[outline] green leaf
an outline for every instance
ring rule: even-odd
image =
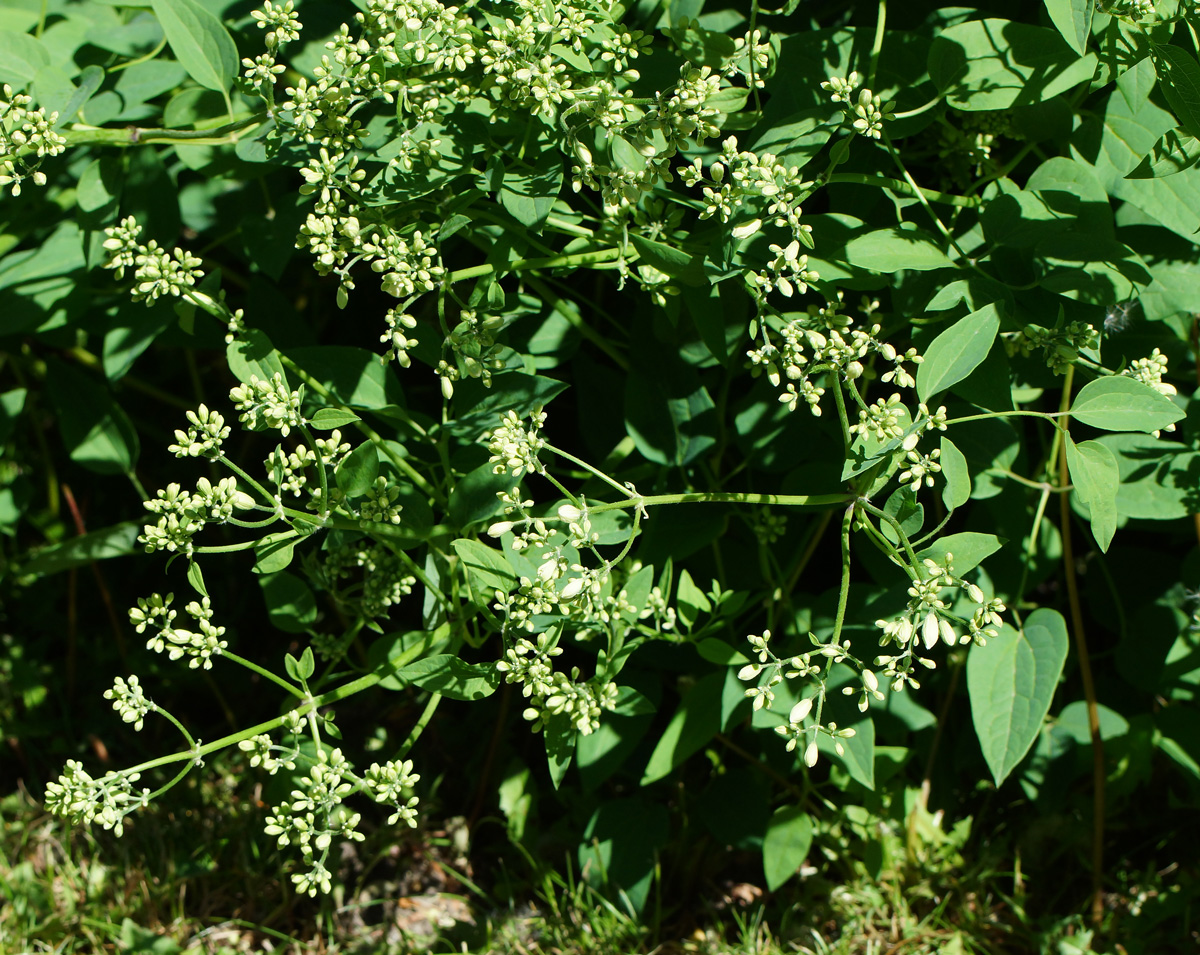
[[[378,450],[373,442],[367,441],[355,448],[337,467],[335,477],[338,488],[350,499],[362,496],[374,486],[379,475],[380,467]]]
[[[1144,383],[1126,376],[1114,375],[1091,381],[1080,390],[1071,407],[1071,416],[1089,426],[1108,431],[1138,431],[1147,433],[1160,430],[1185,417],[1185,413],[1168,398]]]
[[[361,420],[359,416],[352,411],[335,408],[320,408],[313,416],[309,422],[312,427],[318,430],[330,430],[337,429]]]
[[[517,583],[518,577],[502,553],[474,539],[459,539],[452,542],[456,554],[467,570],[473,585],[476,589],[476,597],[490,600],[493,591],[498,590],[507,592]]]
[[[205,88],[226,93],[238,71],[239,61],[236,45],[221,21],[195,0],[151,0],[151,5],[175,56],[195,81]]]
[[[957,24],[942,31],[930,46],[928,69],[931,81],[953,107],[964,110],[998,110],[1041,102],[1091,80],[1096,68],[1096,57],[1091,54],[1081,58],[1055,30],[1001,19],[981,19]]]
[[[945,482],[942,492],[942,498],[947,510],[953,510],[965,504],[970,497],[972,486],[966,458],[953,442],[943,435],[940,440],[940,456],[941,472]]]
[[[397,678],[405,680],[421,688],[455,700],[469,701],[482,699],[492,694],[502,681],[493,664],[467,664],[454,654],[441,654],[416,661],[401,668],[396,674]]]
[[[967,659],[967,681],[973,721],[983,753],[997,785],[1001,784],[1026,755],[1036,739],[1048,712],[1067,656],[1068,638],[1065,621],[1057,611],[1041,608],[1026,617],[1024,629],[1018,633],[1006,626],[983,647],[972,647]]]
[[[385,411],[390,406],[404,406],[403,390],[391,366],[381,363],[377,354],[366,349],[348,346],[319,346],[302,348],[288,349],[287,354],[297,365],[327,388],[335,400],[348,407]]]
[[[540,231],[551,212],[562,188],[563,170],[561,162],[545,161],[536,166],[519,169],[510,168],[505,171],[498,198],[502,206],[516,219],[531,230]],[[548,159],[549,153],[542,155]]]
[[[720,729],[721,702],[724,689],[726,670],[705,675],[687,692],[652,753],[641,780],[641,785],[647,785],[664,777],[709,741]]]
[[[854,728],[855,736],[839,740],[844,751],[838,755],[833,739],[821,733],[817,739],[819,751],[826,757],[840,762],[851,778],[869,790],[875,789],[875,731],[873,719],[859,715],[856,707],[850,708],[848,696],[840,696],[834,703],[834,709],[840,711],[843,718],[836,720],[840,728]],[[832,715],[828,706],[826,710],[827,718]]]
[[[630,374],[626,380],[626,430],[643,457],[656,464],[682,466],[690,463],[716,443],[712,430],[716,405],[703,385],[686,394],[679,394],[680,389],[664,378],[646,374]]]
[[[47,363],[46,383],[48,395],[58,418],[60,432],[72,459],[89,470],[102,474],[126,474],[132,470],[139,453],[139,443],[137,433],[128,417],[112,398],[108,390],[84,371],[57,361]]]
[[[294,549],[297,542],[296,534],[290,530],[266,535],[255,545],[256,562],[252,571],[257,574],[272,574],[287,568],[293,559]]]
[[[306,583],[298,577],[285,571],[262,575],[259,579],[271,623],[278,629],[290,633],[303,633],[316,621],[317,609],[315,597]]]
[[[1162,135],[1149,152],[1133,170],[1126,174],[1125,179],[1140,179],[1163,178],[1175,175],[1193,167],[1200,159],[1200,140],[1190,134],[1174,129]]]
[[[1045,5],[1051,20],[1069,45],[1082,56],[1086,51],[1087,43],[1091,35],[1091,29],[1095,6],[1095,0],[1045,0]]]
[[[933,544],[917,553],[919,559],[933,559],[941,563],[947,554],[952,555],[952,564],[954,573],[960,576],[977,566],[986,558],[1002,548],[1003,540],[995,535],[975,532],[963,532],[955,534],[941,536]]]
[[[1106,446],[1096,441],[1087,441],[1077,444],[1067,434],[1066,443],[1066,454],[1071,482],[1080,501],[1089,508],[1092,532],[1102,552],[1106,552],[1115,533],[1118,515],[1117,498],[1120,481],[1119,469],[1115,456]]]
[[[680,617],[689,631],[701,613],[711,612],[711,604],[704,593],[694,582],[689,572],[685,568],[680,575],[676,597],[676,606]]]
[[[547,720],[543,730],[544,742],[547,754],[548,768],[554,788],[557,790],[565,777],[575,751],[578,738],[578,731],[565,712],[553,715]]]
[[[259,329],[251,328],[246,331],[241,338],[229,344],[226,350],[226,358],[230,371],[242,384],[249,384],[251,376],[267,381],[271,380],[276,372],[280,374],[286,384],[287,376],[278,354],[267,335]]]
[[[741,666],[750,662],[749,658],[723,640],[716,637],[707,637],[696,644],[696,650],[703,659],[722,666]]]
[[[1194,452],[1182,452],[1180,443],[1161,440],[1145,434],[1129,432],[1104,435],[1096,440],[1114,454],[1120,473],[1120,483],[1117,495],[1117,511],[1121,518],[1153,520],[1172,520],[1185,517],[1195,509],[1188,506],[1196,487],[1195,471],[1200,455]]]
[[[925,351],[924,360],[918,367],[916,379],[918,396],[923,403],[965,378],[985,360],[999,329],[1000,318],[997,306],[993,303],[967,315],[937,336]]]
[[[136,540],[142,529],[140,523],[127,522],[81,535],[36,551],[28,562],[21,566],[20,572],[23,576],[40,577],[56,573],[94,561],[133,554],[140,549]]]
[[[24,88],[27,84],[32,83],[38,71],[52,62],[49,52],[41,41],[29,34],[3,28],[0,32],[0,84],[9,84],[18,89]]]
[[[1200,66],[1194,57],[1182,48],[1169,44],[1152,47],[1151,55],[1164,95],[1179,121],[1180,126],[1192,136],[1200,136]]]
[[[197,593],[204,597],[209,596],[205,586],[203,574],[199,564],[192,559],[188,564],[187,577],[189,583]]]
[[[763,843],[763,863],[768,891],[775,891],[790,879],[800,868],[807,856],[811,847],[813,836],[812,820],[800,805],[779,807],[772,815]]]
[[[503,506],[497,497],[498,493],[508,491],[514,483],[512,477],[506,473],[496,474],[491,464],[483,464],[463,476],[455,485],[451,492],[447,506],[447,514],[458,527],[465,527],[472,523],[484,521],[498,514]]]
[[[848,240],[843,255],[850,264],[876,272],[891,273],[902,270],[928,271],[941,268],[951,267],[953,263],[940,248],[932,236],[918,229],[894,227],[872,231]]]
[[[708,284],[703,265],[704,254],[691,255],[672,246],[631,233],[628,238],[638,253],[640,261],[656,268],[684,285],[699,286]]]

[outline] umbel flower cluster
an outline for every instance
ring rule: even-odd
[[[28,95],[14,92],[13,87],[5,83],[0,100],[0,186],[7,187],[13,197],[20,196],[25,181],[31,181],[38,186],[44,186],[48,178],[41,168],[43,158],[60,155],[66,149],[66,139],[54,130],[58,121],[58,112],[46,113],[45,108],[32,108],[32,98]]]

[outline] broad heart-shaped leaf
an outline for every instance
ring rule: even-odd
[[[489,599],[492,592],[498,589],[507,592],[517,582],[518,577],[502,553],[476,540],[470,539],[458,539],[451,544],[467,570],[473,584],[480,592],[476,593],[476,597]]]
[[[205,88],[226,93],[238,70],[239,60],[236,44],[220,20],[195,0],[151,0],[151,5],[175,56],[195,81]]]
[[[1152,47],[1151,57],[1165,96],[1183,129],[1193,136],[1200,136],[1200,65],[1192,55],[1182,48],[1169,44]]]
[[[704,676],[687,692],[652,753],[641,780],[641,785],[646,785],[664,777],[708,742],[721,728],[721,704],[727,672],[722,670]]]
[[[1069,45],[1080,55],[1085,54],[1095,8],[1095,0],[1045,0],[1045,6],[1052,22]]]
[[[1068,651],[1068,638],[1065,620],[1057,611],[1041,608],[1026,617],[1024,629],[1018,633],[1006,626],[983,647],[971,647],[967,663],[967,680],[973,722],[983,753],[997,785],[1001,784],[1026,755],[1036,739],[1049,710]]]
[[[936,337],[926,350],[923,362],[917,367],[917,389],[920,400],[924,402],[965,378],[986,358],[999,329],[1000,317],[996,304],[992,303],[964,317]]]
[[[1140,179],[1163,178],[1178,174],[1196,165],[1200,158],[1200,139],[1178,129],[1173,129],[1162,135],[1149,152],[1133,170],[1126,174],[1125,179]]]
[[[1168,398],[1148,385],[1127,376],[1115,375],[1091,381],[1082,388],[1073,402],[1070,413],[1072,417],[1090,426],[1107,431],[1138,431],[1148,433],[1162,429],[1185,417],[1185,413]]]
[[[774,891],[784,884],[797,872],[807,856],[812,844],[813,832],[812,821],[800,805],[780,807],[773,814],[763,841],[763,864],[768,890]]]
[[[396,677],[424,689],[452,699],[467,701],[482,699],[494,692],[500,682],[500,676],[493,664],[469,664],[452,654],[438,654],[404,666],[395,673]]]
[[[928,60],[929,77],[953,107],[963,110],[996,110],[1042,102],[1092,79],[1096,63],[1095,55],[1080,57],[1055,30],[1001,19],[983,19],[964,22],[944,30],[931,44]]]
[[[336,408],[320,408],[313,416],[309,423],[316,430],[331,430],[343,427],[356,421],[361,420],[359,416],[353,412]]]
[[[1119,468],[1115,457],[1108,447],[1096,441],[1087,441],[1077,444],[1067,435],[1066,453],[1071,482],[1081,502],[1088,506],[1093,535],[1102,552],[1106,552],[1115,533],[1118,514],[1117,507],[1117,497],[1120,481]]]
[[[965,504],[970,497],[972,486],[967,461],[964,455],[946,436],[940,438],[940,457],[941,473],[945,483],[942,493],[943,502],[948,510],[953,510]]]

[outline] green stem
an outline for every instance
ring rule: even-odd
[[[621,258],[621,248],[610,248],[595,251],[548,257],[515,260],[503,266],[503,271],[510,272],[534,269],[545,269],[595,264]],[[501,270],[492,264],[487,263],[450,272],[446,280],[449,284],[494,273]]]
[[[632,497],[622,501],[588,507],[591,514],[614,510],[670,504],[707,502],[713,503],[758,504],[788,506],[818,506],[822,507],[843,504],[852,499],[850,495],[844,494],[810,495],[787,495],[732,492],[688,492],[684,493]]]
[[[322,454],[316,443],[312,433],[307,424],[301,423],[299,427],[309,446],[315,453],[321,499],[319,518],[323,524],[329,516],[330,508],[328,481],[328,477]]]
[[[846,507],[843,517],[841,531],[841,546],[842,572],[838,603],[831,643],[839,643],[844,622],[850,586],[850,530],[854,515],[856,502],[852,502]]]
[[[217,461],[232,471],[263,497],[266,501],[271,503],[274,508],[275,502],[275,497],[268,490],[238,465],[223,454],[217,457]]]
[[[1037,417],[1052,420],[1068,412],[1049,413],[1036,411],[1014,410],[1001,412],[990,412],[950,419],[945,424],[950,425],[994,418],[1002,418],[1016,416],[1024,416]]]
[[[915,197],[918,192],[929,200],[965,208],[974,208],[979,206],[981,201],[977,196],[971,197],[961,196],[918,187],[897,179],[860,173],[835,173],[828,178],[829,183],[851,183],[885,188],[903,195]]]
[[[863,509],[883,520],[887,521],[893,529],[902,545],[914,571],[919,573],[919,563],[910,541],[897,519],[864,499],[859,498],[858,505]]]
[[[156,712],[174,725],[179,731],[189,746],[195,746],[195,741],[191,734],[175,716],[166,710],[161,708],[156,708]]]
[[[288,692],[299,699],[306,699],[307,695],[294,685],[280,677],[276,674],[238,655],[227,650],[222,650],[222,656],[275,683]]]
[[[441,694],[432,693],[421,715],[396,753],[394,760],[402,760],[416,743],[429,723],[443,698]]]
[[[549,451],[578,465],[602,480],[621,493],[628,493],[629,489],[617,482],[601,470],[581,459],[553,445],[547,444],[543,446]],[[568,498],[572,496],[567,494]]]
[[[876,26],[871,54],[866,87],[872,89],[874,88],[879,59],[886,29],[886,0],[879,0]]]
[[[109,74],[124,70],[155,58],[166,48],[167,42],[165,35],[155,48],[148,53],[140,57],[125,62],[109,68],[105,71]]]
[[[221,545],[203,546],[194,548],[194,553],[199,554],[232,553],[249,550],[255,547],[259,543],[258,539],[227,545]],[[274,542],[277,542],[299,536],[298,531],[293,530],[282,533]]]
[[[237,133],[260,124],[268,118],[265,112],[255,114],[210,130],[194,130],[147,128],[128,126],[117,128],[92,127],[81,124],[75,124],[59,133],[66,139],[69,146],[88,145],[127,147],[138,145],[163,144],[182,142],[198,145],[221,145],[238,141]]]
[[[841,380],[837,373],[832,373],[834,396],[840,422],[845,455],[849,458],[849,451],[852,441],[849,429],[849,422],[844,399],[841,388]]]

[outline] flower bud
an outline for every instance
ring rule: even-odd
[[[957,641],[957,635],[953,628],[947,620],[941,619],[939,623],[941,637],[943,642],[950,646],[956,645]]]
[[[577,521],[582,517],[582,513],[580,509],[570,504],[564,504],[558,508],[557,514],[560,519],[564,521],[571,522]]]
[[[748,680],[757,677],[761,671],[762,667],[758,664],[751,663],[744,666],[738,671],[737,677],[741,680]]]
[[[937,614],[931,611],[925,617],[922,628],[922,639],[927,650],[931,649],[937,642],[939,638],[939,626]]]
[[[560,592],[560,598],[564,600],[570,600],[575,598],[583,590],[584,578],[580,577],[575,577],[570,579]]]
[[[791,710],[789,714],[789,722],[796,723],[802,722],[809,714],[812,708],[813,702],[813,698],[804,698],[799,701]]]
[[[500,521],[492,524],[487,531],[488,536],[495,538],[499,538],[509,531],[515,525],[510,521]]]
[[[805,749],[804,760],[805,764],[810,768],[816,765],[819,755],[819,751],[815,740]]]

